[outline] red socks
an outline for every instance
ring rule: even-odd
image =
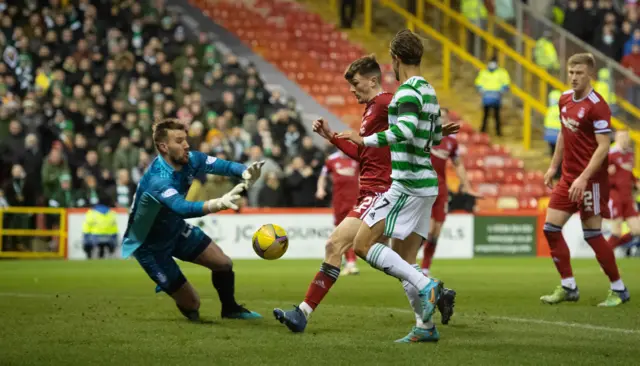
[[[630,232],[621,237],[617,238],[619,237],[613,235],[609,238],[608,243],[610,247],[614,249],[621,245],[625,244],[629,242],[633,239],[633,237]]]
[[[562,279],[573,277],[570,261],[570,252],[562,234],[562,228],[549,223],[545,223],[544,228],[544,234],[548,242],[551,252],[551,256]]]
[[[592,248],[601,267],[611,282],[618,281],[620,277],[613,250],[612,248],[602,235],[600,230],[596,229],[583,229],[585,239]]]
[[[345,254],[346,261],[349,263],[355,263],[357,259],[357,257],[355,253],[353,248],[350,248]]]
[[[305,296],[304,302],[310,306],[314,310],[323,299],[337,279],[340,273],[340,269],[326,263],[322,263],[320,271],[316,275],[311,283]]]
[[[430,267],[436,249],[437,241],[432,239],[428,239],[424,241],[423,256],[421,267],[423,269],[430,269]]]

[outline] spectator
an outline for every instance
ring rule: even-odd
[[[36,194],[34,185],[32,181],[28,180],[25,172],[23,168],[20,164],[14,164],[11,170],[11,179],[6,182],[2,189],[4,197],[8,206],[35,206],[35,200]],[[6,214],[6,219],[5,226],[14,229],[28,229],[33,227],[32,215],[22,214]],[[25,247],[25,237],[7,237],[6,244],[8,250],[23,250]]]
[[[619,46],[616,40],[615,34],[615,30],[613,25],[608,24],[604,26],[599,34],[595,38],[593,43],[594,47],[604,54],[604,55],[613,59],[617,59],[619,52]]]
[[[59,190],[60,184],[60,177],[66,175],[70,175],[70,170],[66,161],[63,160],[60,146],[52,149],[42,167],[42,184],[44,197],[48,200],[52,198],[55,191]]]
[[[306,165],[302,157],[296,156],[293,159],[291,164],[287,167],[286,188],[289,193],[290,199],[289,204],[294,207],[313,207],[315,204],[315,196],[317,177],[314,176],[314,171],[310,166]]]
[[[580,7],[577,0],[569,0],[567,9],[565,11],[565,15],[563,24],[563,28],[572,33],[584,41],[589,42],[592,40],[586,37],[588,36],[587,26],[584,20],[586,17],[586,12]]]
[[[121,138],[117,148],[114,153],[113,163],[112,170],[117,171],[123,169],[129,171],[137,165],[139,156],[139,148],[131,144],[129,138],[125,136]]]
[[[640,76],[640,43],[633,45],[631,54],[625,56],[622,61],[622,66],[628,69],[634,73],[638,76]],[[640,105],[640,87],[636,85],[632,85],[628,89],[627,93],[627,97],[628,101],[637,106]]]
[[[286,198],[284,193],[284,189],[278,176],[273,172],[269,172],[265,178],[265,185],[261,189],[259,193],[258,202],[260,207],[286,207],[287,203]]]
[[[117,175],[115,184],[107,191],[106,197],[108,197],[111,202],[114,202],[116,207],[127,208],[131,207],[133,203],[133,198],[135,193],[136,187],[130,180],[130,175],[129,170],[123,169],[117,170]]]

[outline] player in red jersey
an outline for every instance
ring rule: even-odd
[[[428,276],[430,267],[436,248],[441,229],[446,217],[448,206],[449,193],[446,181],[446,164],[450,159],[455,167],[456,173],[461,183],[463,191],[478,197],[480,196],[472,191],[469,182],[466,177],[466,171],[458,156],[458,143],[455,135],[449,135],[443,137],[439,145],[436,145],[431,148],[431,162],[438,176],[439,189],[438,196],[432,207],[430,228],[428,238],[424,240],[423,257],[421,265],[422,272]],[[448,123],[448,109],[441,108],[441,118],[443,126]]]
[[[337,151],[327,158],[318,181],[316,197],[321,200],[325,198],[327,194],[326,189],[328,173],[333,183],[332,205],[334,216],[334,225],[337,227],[347,216],[356,204],[359,191],[359,164],[341,151]],[[339,275],[352,275],[359,274],[359,270],[356,265],[356,257],[353,248],[349,248],[345,254],[346,260],[346,264]]]
[[[633,188],[640,185],[633,173],[634,163],[634,156],[630,141],[629,132],[625,130],[618,130],[615,136],[615,146],[609,151],[609,161],[610,197],[609,206],[612,216],[612,225],[611,229],[612,235],[609,239],[609,245],[613,248],[627,243],[632,240],[632,237],[640,235],[640,217],[638,213],[633,195]],[[621,226],[624,221],[627,222],[630,232],[621,237]]]
[[[351,247],[365,215],[377,197],[387,190],[391,184],[391,156],[389,147],[379,148],[360,146],[336,137],[324,120],[320,119],[313,122],[313,130],[332,143],[348,156],[360,163],[360,183],[359,194],[356,204],[331,235],[325,247],[325,259],[309,287],[303,302],[292,310],[274,309],[274,317],[294,332],[303,332],[306,327],[308,318],[325,296],[336,281],[340,273],[339,267],[342,254]],[[351,90],[359,104],[366,104],[359,135],[366,136],[386,130],[388,126],[388,106],[394,94],[384,92],[380,84],[381,76],[380,66],[372,55],[355,60],[346,71],[345,78],[351,85]],[[455,291],[441,295],[438,305],[444,323],[449,320],[455,298]],[[404,289],[411,302],[420,304],[419,299],[413,299],[407,289]],[[421,316],[416,316],[417,326],[421,325]],[[415,264],[415,252],[412,260]]]
[[[595,69],[595,60],[591,54],[576,54],[568,60],[568,73],[572,88],[561,96],[559,105],[562,128],[558,136],[556,147],[550,166],[544,177],[545,183],[550,187],[558,168],[562,162],[562,175],[551,196],[544,226],[544,233],[549,244],[553,261],[561,277],[561,285],[551,294],[540,297],[542,302],[552,304],[568,301],[579,301],[579,292],[572,272],[569,249],[562,235],[562,227],[574,213],[579,212],[582,223],[584,238],[594,251],[598,261],[611,283],[611,288],[608,297],[597,306],[616,306],[629,300],[629,293],[621,280],[613,251],[601,233],[602,219],[610,217],[608,206],[609,189],[607,156],[609,150],[611,129],[610,124],[611,112],[603,97],[593,90],[590,82]]]

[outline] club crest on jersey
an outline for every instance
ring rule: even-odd
[[[187,178],[187,180],[188,184],[192,184],[194,177],[193,175],[189,174]]]
[[[568,129],[573,132],[576,132],[578,129],[579,123],[571,118],[561,117],[562,124]]]
[[[583,118],[585,114],[585,110],[584,108],[580,108],[579,112],[578,113],[578,118]]]

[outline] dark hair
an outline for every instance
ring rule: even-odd
[[[414,33],[408,29],[404,29],[397,33],[391,42],[390,47],[390,51],[392,55],[397,57],[400,61],[402,63],[406,65],[420,65],[424,49],[421,39]]]
[[[169,130],[182,130],[186,131],[186,127],[184,123],[177,119],[172,118],[168,119],[165,119],[153,125],[153,141],[157,148],[159,143],[163,142],[166,140]]]
[[[345,79],[350,82],[357,73],[363,76],[377,76],[379,81],[381,77],[381,69],[375,57],[376,56],[372,54],[367,56],[362,57],[352,62],[348,67],[344,74]]]

